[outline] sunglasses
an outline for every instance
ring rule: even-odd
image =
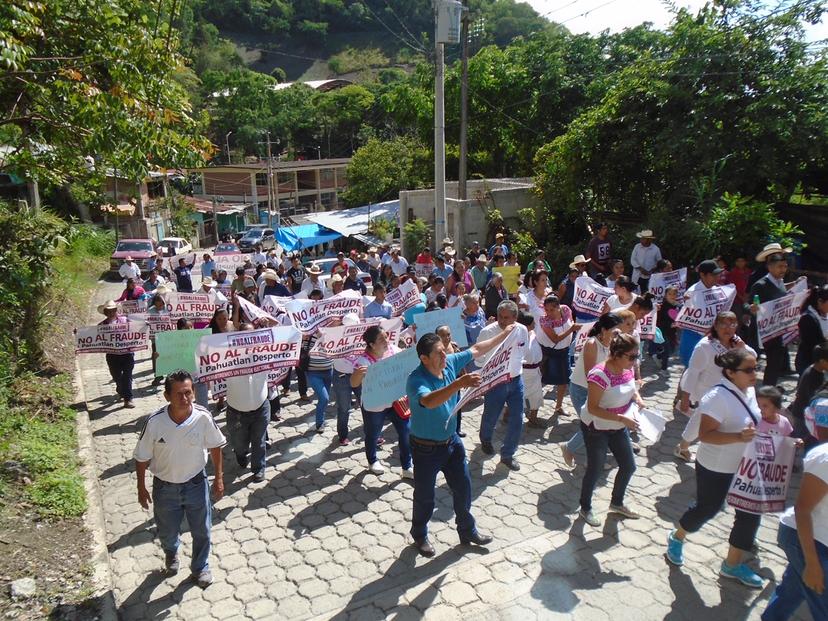
[[[734,371],[738,372],[742,372],[748,374],[755,374],[757,371],[758,367],[754,366],[755,367],[741,368],[734,369]]]

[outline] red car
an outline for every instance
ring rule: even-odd
[[[130,256],[139,267],[143,273],[148,272],[147,264],[149,259],[156,254],[156,248],[154,240],[148,239],[123,239],[119,240],[113,253],[110,258],[110,270],[113,274],[117,274],[121,266],[125,261],[126,257]]]

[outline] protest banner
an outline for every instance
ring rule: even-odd
[[[149,333],[151,338],[160,332],[175,330],[176,324],[165,310],[163,313],[138,313],[127,315],[128,321],[138,321],[145,322],[149,328]]]
[[[415,348],[402,350],[394,355],[369,366],[362,384],[362,405],[368,409],[377,409],[405,396],[408,375],[417,367],[420,362]]]
[[[446,325],[450,328],[452,339],[459,346],[464,348],[468,346],[468,341],[462,316],[463,309],[459,306],[455,307],[421,313],[414,316],[414,323],[419,336],[432,332],[435,332],[436,328],[442,325]]]
[[[795,439],[777,435],[761,435],[755,436],[752,442],[748,443],[732,482],[727,498],[727,503],[735,508],[754,514],[772,513],[784,511],[788,487],[790,481],[795,453]]]
[[[147,303],[146,299],[137,299],[135,300],[124,300],[116,302],[118,309],[118,313],[124,315],[129,315],[146,312],[147,310]]]
[[[415,326],[410,326],[399,333],[399,345],[401,348],[416,347],[416,337]]]
[[[415,271],[415,276],[420,277],[428,278],[436,267],[433,263],[414,263]]]
[[[501,273],[503,277],[503,285],[509,295],[516,295],[521,284],[520,279],[520,266],[504,266],[492,269],[492,271]]]
[[[687,267],[667,272],[651,273],[648,287],[648,291],[654,294],[656,303],[661,304],[664,298],[664,293],[667,288],[671,286],[677,287],[678,291],[677,295],[680,302],[686,290],[687,274]]]
[[[459,399],[453,410],[455,414],[473,400],[484,395],[487,391],[510,380],[511,359],[514,354],[514,347],[518,340],[519,331],[513,330],[505,340],[498,346],[478,373],[480,374],[480,385],[462,391]]]
[[[150,344],[149,328],[145,322],[139,321],[128,321],[124,323],[102,324],[77,328],[75,332],[75,339],[76,343],[75,354],[99,353],[110,354],[125,354],[148,349]]]
[[[304,335],[312,335],[321,327],[327,326],[347,314],[352,313],[362,314],[362,297],[358,291],[346,290],[339,294],[322,300],[301,300],[293,299],[284,306],[292,324]]]
[[[407,310],[415,306],[421,302],[420,295],[416,285],[413,280],[408,280],[396,288],[387,292],[385,300],[393,306],[393,316],[400,316]]]
[[[402,327],[402,318],[387,319],[373,318],[355,325],[320,328],[318,337],[311,352],[324,358],[333,359],[344,358],[364,351],[366,346],[362,336],[369,327],[379,325],[388,335],[388,343],[396,346]]]
[[[211,399],[216,400],[226,395],[227,385],[226,378],[221,378],[209,383],[209,386]],[[280,384],[288,374],[291,368],[282,368],[268,371],[268,387],[272,389]]]
[[[657,306],[653,310],[638,321],[639,334],[641,339],[648,340],[654,340],[656,334]]]
[[[198,370],[196,363],[195,352],[201,338],[212,333],[210,328],[195,330],[177,330],[161,333],[155,338],[158,357],[156,361],[156,376],[162,377],[173,371],[180,369],[187,370],[196,377]]]
[[[193,321],[210,321],[216,309],[223,304],[212,301],[210,297],[207,293],[188,293],[170,292],[165,296],[166,306],[171,318],[175,322],[182,317]]]
[[[579,276],[575,282],[575,289],[573,301],[573,305],[576,311],[595,316],[600,316],[603,312],[604,304],[608,298],[614,294],[614,290],[600,285],[590,277],[584,276]]]
[[[714,286],[709,289],[699,288],[692,292],[679,312],[675,322],[678,327],[696,332],[700,334],[707,334],[713,324],[718,313],[729,310],[733,303],[737,291],[734,284],[719,286]]]
[[[218,378],[240,376],[287,367],[296,366],[299,360],[301,340],[301,333],[292,326],[284,326],[209,335],[202,337],[196,349],[198,361],[198,373],[201,380],[207,382]]]
[[[806,278],[800,278],[785,296],[760,304],[756,317],[757,326],[759,338],[763,344],[779,336],[784,336],[790,343],[798,332],[798,322],[801,315],[801,308],[809,294]]]
[[[574,353],[576,358],[582,351],[589,337],[589,333],[592,329],[596,322],[595,320],[594,322],[582,323],[581,329],[576,332],[575,339]]]
[[[190,252],[173,256],[168,259],[169,270],[172,274],[174,268],[179,267],[179,260],[184,258],[185,265],[188,267],[194,262],[192,267],[190,268],[193,274],[201,274],[201,266],[203,263],[203,253]]]
[[[232,282],[227,281],[220,283],[216,283],[215,289],[223,295],[229,300],[232,295]]]
[[[244,267],[246,261],[249,260],[250,255],[245,254],[238,252],[240,253],[224,254],[213,257],[216,265],[216,272],[223,270],[227,272],[229,278],[234,278],[236,274],[236,269],[240,267]]]
[[[272,321],[276,321],[276,319],[262,308],[259,307],[238,295],[237,300],[239,304],[240,310],[248,322],[252,323],[260,319],[264,319]]]
[[[267,295],[264,298],[261,309],[266,313],[274,317],[279,314],[287,312],[286,309],[286,305],[294,299],[293,297],[287,297]]]
[[[634,409],[633,416],[638,421],[640,429],[638,433],[652,443],[657,443],[660,439],[666,427],[666,420],[659,411],[645,408],[640,410],[633,404]]]

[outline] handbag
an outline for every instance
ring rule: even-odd
[[[408,396],[406,396],[393,402],[392,407],[394,411],[398,416],[404,420],[410,419],[411,413],[410,406]]]

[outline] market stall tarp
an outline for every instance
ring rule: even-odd
[[[324,243],[330,242],[341,237],[341,234],[318,224],[314,223],[312,224],[295,225],[289,227],[285,226],[279,227],[276,233],[276,238],[280,245],[287,251],[291,251],[299,249],[312,247]]]
[[[381,218],[399,223],[399,199],[380,203],[348,209],[314,213],[305,215],[305,219],[337,232],[344,236],[350,236],[367,233],[369,219]]]

